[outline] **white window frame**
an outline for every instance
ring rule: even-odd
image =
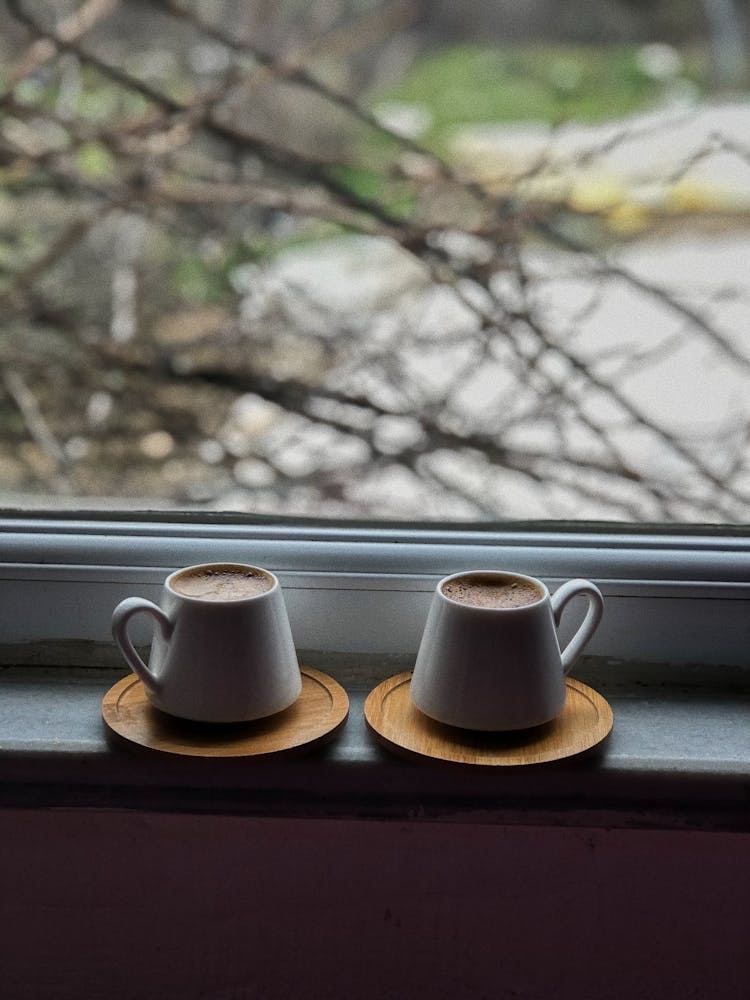
[[[605,595],[605,617],[587,652],[595,655],[650,665],[664,663],[747,665],[750,660],[750,536],[744,529],[665,531],[610,526],[489,528],[347,525],[294,522],[251,522],[221,517],[112,515],[108,518],[16,515],[0,519],[0,644],[14,646],[44,642],[53,652],[55,641],[110,642],[110,611],[121,598],[135,593],[158,600],[163,578],[175,567],[210,561],[233,560],[265,566],[280,575],[297,645],[300,650],[412,655],[417,647],[434,586],[443,575],[463,569],[508,568],[540,577],[553,589],[566,578],[585,577],[597,583]],[[140,640],[148,641],[148,624],[144,622]]]

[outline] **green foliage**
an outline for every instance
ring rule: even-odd
[[[193,303],[204,303],[218,301],[225,289],[223,270],[206,262],[201,256],[194,254],[187,254],[177,264],[174,271],[174,281],[176,289],[181,298]]]
[[[664,95],[666,83],[645,72],[639,61],[637,47],[606,48],[537,45],[503,49],[463,45],[429,54],[419,61],[397,85],[372,96],[373,103],[395,102],[422,105],[431,111],[433,121],[427,139],[437,143],[454,124],[529,120],[557,123],[568,120],[595,121],[626,115],[656,102]],[[685,74],[693,84],[701,82],[692,66]]]
[[[373,204],[381,206],[393,216],[406,218],[414,207],[415,197],[412,187],[408,184],[388,177],[385,168],[382,173],[376,170],[348,165],[343,165],[330,171],[332,177],[355,196]]]
[[[75,159],[77,167],[84,179],[94,181],[111,179],[115,172],[115,160],[111,152],[105,145],[95,142],[89,142],[81,145],[76,152]]]
[[[107,78],[97,70],[83,65],[79,70],[80,76],[80,85],[67,112],[92,125],[102,125],[113,126],[125,118],[142,114],[147,110],[149,102],[143,95]],[[43,110],[57,112],[62,92],[62,84],[59,72],[48,68],[36,75],[22,80],[14,87],[14,97],[21,104],[30,107],[35,106]]]

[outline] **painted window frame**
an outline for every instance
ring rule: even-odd
[[[421,525],[338,523],[182,514],[9,514],[0,519],[0,644],[16,647],[44,643],[53,652],[56,642],[110,643],[110,611],[121,598],[135,593],[158,600],[163,578],[175,567],[210,561],[233,560],[264,566],[279,574],[299,650],[410,655],[416,651],[433,589],[441,577],[462,569],[507,568],[541,577],[553,591],[565,578],[590,578],[604,591],[605,617],[588,650],[593,655],[649,665],[663,663],[747,665],[750,647],[750,534],[746,528],[691,527],[686,529],[589,524],[555,525]],[[562,640],[576,616],[572,610],[563,618]],[[148,622],[135,640],[149,641]]]

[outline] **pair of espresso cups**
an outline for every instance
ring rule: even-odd
[[[600,622],[604,599],[595,584],[585,580],[568,580],[551,595],[543,581],[517,573],[485,570],[458,573],[441,580],[435,589],[414,667],[410,690],[415,707],[432,719],[451,726],[480,731],[524,730],[550,721],[562,711],[566,697],[565,678]],[[230,723],[267,718],[291,706],[301,694],[301,675],[279,579],[266,569],[235,563],[215,563],[179,569],[166,578],[160,605],[139,597],[128,597],[115,608],[112,620],[113,637],[129,666],[143,683],[152,705],[178,718],[213,723]],[[561,651],[557,633],[564,607],[576,596],[585,596],[588,606],[576,632]],[[154,620],[154,633],[148,664],[139,655],[127,630],[132,616],[143,613]]]

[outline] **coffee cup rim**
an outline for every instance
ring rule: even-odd
[[[239,604],[255,601],[273,593],[279,586],[279,580],[270,570],[254,565],[229,561],[221,561],[196,564],[177,568],[169,574],[164,583],[165,587],[172,595],[181,600],[201,604],[219,605],[224,604]],[[179,575],[204,570],[233,570],[250,571],[268,577],[271,581],[271,586],[266,590],[256,594],[218,600],[208,600],[201,597],[185,594],[174,588],[172,581]]]
[[[437,591],[442,599],[457,607],[470,608],[478,612],[513,613],[537,607],[549,597],[549,590],[542,580],[524,574],[509,570],[473,569],[475,570],[463,570],[449,575],[440,580],[437,586]],[[444,593],[443,588],[445,584],[466,577],[478,577],[519,580],[541,590],[541,595],[537,600],[513,607],[484,607],[480,605],[474,605],[457,600]]]

